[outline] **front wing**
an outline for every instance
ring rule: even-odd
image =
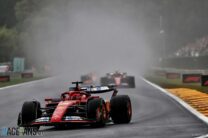
[[[35,120],[29,125],[34,126],[36,125],[41,126],[51,126],[59,124],[68,124],[66,123],[71,124],[75,123],[78,124],[87,124],[96,123],[96,120],[94,120],[90,119],[77,116],[68,116],[64,117],[61,121],[55,122],[51,122],[50,117],[42,117]]]

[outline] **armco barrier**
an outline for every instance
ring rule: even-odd
[[[155,70],[154,73],[157,77],[158,76],[165,77],[166,75],[166,71],[160,70]]]
[[[31,72],[24,72],[26,73],[21,73],[21,77],[24,78],[33,78],[33,73]]]
[[[4,76],[0,76],[0,82],[9,82],[10,80],[10,76],[8,75],[2,75]]]
[[[165,78],[169,80],[179,79],[182,83],[186,84],[190,84],[195,83],[205,87],[208,87],[208,70],[203,70],[195,69],[197,70],[191,69],[181,69],[169,68],[165,68],[155,67],[150,69],[151,73],[153,76],[158,77],[163,79]],[[165,73],[165,77],[164,75]]]
[[[169,79],[180,79],[181,78],[181,74],[179,73],[172,73],[168,72],[167,74],[166,72],[166,78]]]

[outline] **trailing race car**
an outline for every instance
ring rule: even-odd
[[[73,84],[76,84],[76,87],[70,88],[70,90],[61,94],[61,97],[55,99],[49,98],[45,99],[46,103],[45,107],[41,109],[40,102],[36,101],[27,101],[23,104],[21,112],[19,114],[17,122],[18,126],[26,127],[33,127],[38,129],[41,126],[64,126],[76,124],[89,124],[95,127],[99,127],[103,126],[108,122],[112,121],[116,124],[124,123],[128,123],[131,121],[132,111],[131,102],[129,96],[125,95],[117,95],[118,91],[114,87],[108,86],[98,86],[94,87],[90,86],[86,87],[79,87],[79,82],[73,82]],[[98,96],[93,96],[93,94],[105,93],[106,92],[110,92],[112,91],[113,93],[110,101],[106,101],[102,98]]]
[[[84,84],[88,85],[92,84],[96,84],[95,83],[97,79],[96,74],[94,73],[88,73],[90,74],[83,75],[81,76],[81,80],[83,83]]]
[[[114,85],[119,88],[135,88],[135,78],[132,76],[127,76],[127,73],[122,73],[117,71],[114,73],[107,73],[105,77],[101,77],[101,85]]]

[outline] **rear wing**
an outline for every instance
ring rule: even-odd
[[[103,93],[112,91],[117,90],[113,87],[109,86],[88,86],[84,87],[81,87],[81,91],[82,90],[88,93]]]
[[[87,87],[83,87],[80,89],[88,93],[92,94],[96,94],[109,92],[113,91],[113,92],[112,96],[116,96],[118,92],[116,88],[113,86],[85,86]]]

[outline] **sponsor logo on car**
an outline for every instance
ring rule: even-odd
[[[50,118],[48,117],[43,117],[36,119],[35,122],[49,122]]]
[[[100,91],[109,90],[109,87],[107,86],[97,86],[93,87],[83,87],[83,89],[86,89],[88,91],[93,91],[91,92],[96,91]]]
[[[79,116],[66,116],[64,119],[67,121],[74,120],[84,120]]]

